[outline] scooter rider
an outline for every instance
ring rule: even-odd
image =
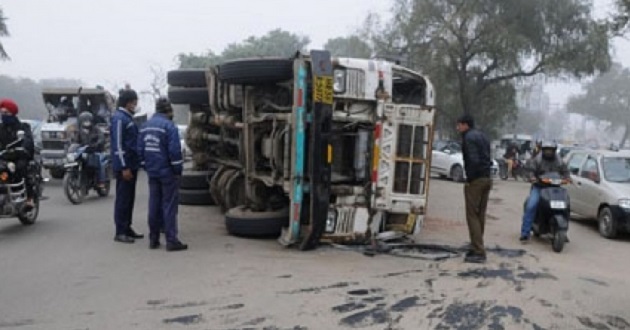
[[[93,124],[95,120],[93,114],[87,111],[80,113],[78,120],[79,125],[78,142],[81,146],[88,146],[90,150],[90,154],[94,154],[98,159],[98,171],[99,187],[103,187],[107,179],[106,174],[106,167],[104,163],[106,159],[104,154],[105,140],[105,136],[101,130]]]
[[[17,116],[19,109],[17,104],[12,99],[2,99],[0,102],[0,148],[4,149],[9,144],[17,140],[17,132],[21,130],[25,133],[22,144],[23,151],[17,151],[3,156],[8,160],[15,162],[17,175],[21,178],[25,178],[26,187],[27,201],[25,205],[27,209],[34,207],[33,199],[34,197],[34,185],[32,181],[28,176],[29,162],[34,159],[35,148],[34,141],[30,125],[20,122]]]
[[[557,144],[550,141],[546,141],[541,144],[540,151],[537,155],[528,162],[527,166],[530,173],[530,181],[533,183],[527,200],[524,215],[523,213],[520,241],[525,243],[529,240],[533,222],[535,217],[540,197],[540,193],[541,187],[535,184],[540,176],[550,172],[558,172],[563,178],[568,180],[570,178],[567,166],[556,153],[557,149]]]

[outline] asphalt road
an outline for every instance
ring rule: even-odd
[[[441,261],[429,260],[434,254],[395,250],[397,255],[363,256],[358,248],[325,247],[306,253],[280,247],[273,239],[263,240],[239,239],[226,234],[219,211],[206,207],[183,207],[180,211],[180,238],[191,246],[190,251],[171,253],[164,250],[149,250],[146,239],[129,246],[113,242],[113,197],[101,199],[91,198],[76,207],[63,197],[60,181],[53,181],[47,186],[39,220],[33,227],[22,227],[17,220],[5,219],[0,222],[0,329],[351,329],[630,329],[630,262],[628,256],[630,237],[612,241],[600,238],[596,226],[585,221],[572,221],[569,235],[571,242],[562,254],[553,253],[549,243],[538,240],[522,247],[518,240],[522,201],[527,192],[527,184],[512,182],[497,182],[492,193],[485,244],[493,249],[486,265],[463,264],[461,255]],[[437,179],[432,181],[429,214],[420,242],[461,246],[468,241],[463,214],[462,185]],[[146,233],[147,188],[145,179],[140,179],[135,214],[135,230]]]

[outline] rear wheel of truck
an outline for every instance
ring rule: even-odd
[[[181,70],[173,70],[167,72],[167,81],[170,86],[185,87],[206,87],[207,85],[206,74],[205,70],[195,69],[183,69]]]
[[[211,194],[208,189],[179,189],[179,204],[182,205],[203,206],[207,206],[214,205],[214,201]]]
[[[276,83],[289,80],[293,78],[293,60],[284,58],[269,58],[267,59],[248,59],[231,61],[220,65],[218,72],[219,80],[225,83],[231,84],[252,85],[259,84]]]
[[[203,87],[194,87],[190,88],[180,87],[169,87],[168,92],[168,98],[172,104],[181,104],[200,105],[204,105],[209,104],[209,97],[207,88]]]
[[[255,237],[276,236],[280,234],[283,227],[288,225],[289,221],[289,209],[285,208],[274,211],[267,211],[259,212],[253,211],[244,206],[239,206],[229,210],[225,215],[225,223],[227,231],[232,235],[236,236],[251,237]]]
[[[202,171],[184,170],[180,179],[179,185],[180,189],[199,190],[209,190],[209,180],[212,176],[213,173],[208,171]]]

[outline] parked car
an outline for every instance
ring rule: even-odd
[[[456,182],[462,182],[466,180],[463,162],[463,157],[461,143],[456,141],[452,141],[438,140],[433,143],[431,167],[431,172],[438,175],[443,178],[451,179]],[[498,163],[493,159],[492,172],[492,177],[496,176],[498,172]]]
[[[177,125],[178,130],[179,134],[182,152],[183,157],[184,161],[192,156],[192,152],[191,151],[188,147],[185,140],[186,131],[188,127],[187,125]]]
[[[630,232],[630,151],[588,150],[574,150],[567,156],[568,166],[571,173],[572,183],[567,187],[571,202],[571,212],[598,221],[600,234],[607,238],[615,238],[621,231]]]

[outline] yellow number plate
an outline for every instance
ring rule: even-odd
[[[315,77],[314,84],[314,93],[313,98],[315,102],[327,104],[333,104],[333,94],[334,96],[333,87],[333,77]]]

